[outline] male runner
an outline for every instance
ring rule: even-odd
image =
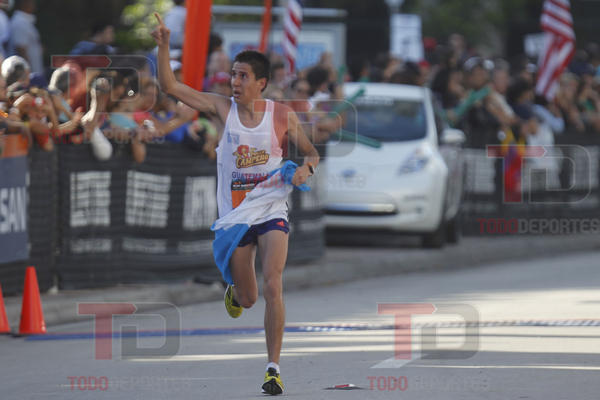
[[[231,83],[234,97],[229,98],[215,94],[203,93],[176,81],[169,64],[169,43],[170,33],[159,15],[155,13],[159,25],[152,34],[158,46],[158,67],[161,89],[197,110],[211,115],[224,125],[217,151],[218,186],[217,193],[219,217],[226,215],[243,200],[248,182],[255,184],[267,178],[269,172],[279,167],[283,154],[281,146],[286,136],[305,157],[303,165],[297,168],[292,183],[297,186],[303,184],[314,171],[319,162],[319,154],[302,130],[297,116],[289,107],[261,98],[268,81],[270,67],[268,59],[262,54],[254,51],[243,51],[236,56],[233,63]],[[287,258],[289,225],[287,219],[287,207],[272,210],[260,222],[250,227],[231,257],[230,265],[234,286],[228,286],[225,293],[225,306],[230,316],[236,318],[241,315],[243,308],[250,308],[257,301],[258,291],[254,263],[257,247],[263,268],[263,294],[266,304],[264,321],[268,361],[262,392],[274,395],[281,394],[284,388],[279,373],[279,362],[284,330],[285,312],[282,291],[282,275]]]

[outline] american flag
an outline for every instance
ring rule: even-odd
[[[295,71],[295,65],[298,43],[302,21],[302,6],[300,0],[288,0],[287,9],[284,19],[284,27],[283,50],[288,63],[288,74],[293,75]]]
[[[554,98],[558,85],[558,80],[562,72],[566,68],[574,54],[575,48],[575,35],[573,29],[573,21],[570,10],[570,4],[569,0],[545,0],[541,18],[541,24],[542,30],[546,33],[545,44],[539,58],[538,64],[539,68],[536,89],[537,93],[543,95],[550,100]]]

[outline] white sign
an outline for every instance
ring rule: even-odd
[[[298,42],[296,65],[297,69],[301,70],[317,63],[324,52],[328,52],[332,54],[335,65],[345,64],[346,50],[345,40],[346,36],[344,23],[303,23]],[[215,32],[220,34],[223,39],[223,48],[232,60],[239,51],[258,47],[260,40],[261,25],[257,23],[229,23],[217,21],[213,28]],[[283,29],[274,25],[269,35],[269,48],[279,54],[283,54],[282,42],[284,34]]]
[[[110,195],[111,172],[97,171],[87,171],[83,172],[71,173],[70,178],[71,183],[70,202],[70,223],[71,227],[95,226],[110,226]]]
[[[171,177],[167,175],[159,175],[134,171],[128,171],[127,178],[126,224],[130,226],[141,226],[163,228],[167,226],[169,202],[169,194],[171,183]]]
[[[531,34],[525,35],[524,40],[524,47],[526,55],[533,58],[537,58],[543,49],[545,43],[546,33],[537,33],[535,34]]]
[[[216,188],[215,177],[186,177],[183,219],[183,228],[186,230],[196,230],[205,228],[209,228],[216,219],[217,213],[217,205],[215,192]]]
[[[392,55],[403,60],[418,62],[424,58],[424,53],[422,39],[422,25],[420,16],[409,14],[392,14],[391,21],[390,51]]]

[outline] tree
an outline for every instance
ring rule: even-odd
[[[119,27],[120,16],[124,7],[133,0],[110,0],[94,1],[72,0],[44,0],[38,2],[38,9],[37,13],[38,19],[37,25],[40,32],[45,51],[47,61],[51,55],[65,55],[79,41],[84,39],[90,35],[92,26],[96,23],[101,22],[113,23],[115,27]]]

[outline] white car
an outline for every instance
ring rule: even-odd
[[[365,230],[382,230],[423,236],[424,247],[442,247],[446,241],[457,242],[460,235],[459,210],[463,184],[463,165],[460,148],[465,139],[462,131],[446,128],[441,118],[436,117],[430,90],[425,88],[414,86],[380,83],[353,83],[344,85],[347,99],[363,88],[364,94],[355,100],[353,108],[346,113],[345,130],[346,140],[331,140],[327,145],[326,170],[325,221],[328,231],[356,229]]]

